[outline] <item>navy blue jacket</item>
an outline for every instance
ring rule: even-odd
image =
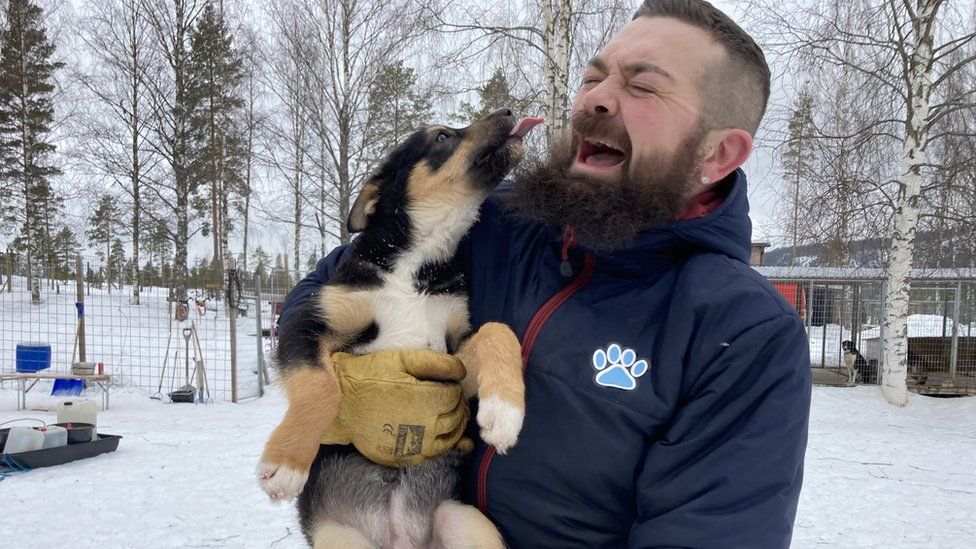
[[[518,444],[502,457],[478,439],[462,497],[487,513],[512,547],[730,547],[769,548],[788,547],[801,486],[811,387],[807,338],[800,318],[767,281],[748,266],[751,232],[744,174],[738,170],[723,183],[731,188],[722,205],[697,220],[670,222],[641,234],[631,247],[600,255],[577,247],[567,250],[572,274],[561,273],[563,231],[504,214],[495,195],[483,206],[481,217],[461,247],[468,275],[472,326],[495,320],[510,325],[522,342],[526,363],[526,418]],[[320,262],[316,271],[296,286],[285,303],[284,320],[316,291],[341,258],[341,248]]]

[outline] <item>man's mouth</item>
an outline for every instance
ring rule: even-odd
[[[622,164],[626,158],[626,154],[615,144],[605,140],[589,137],[585,137],[580,142],[578,153],[576,160],[578,164],[596,168],[610,168]]]

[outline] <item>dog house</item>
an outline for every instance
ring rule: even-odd
[[[883,327],[885,272],[881,269],[801,267],[755,267],[798,312],[806,325],[815,384],[847,385],[847,376],[842,347],[843,341],[851,341],[868,362],[870,372],[881,372],[885,336]],[[976,269],[950,269],[928,270],[916,269],[913,274],[908,324],[909,352],[909,386],[914,391],[927,394],[976,394]],[[858,376],[858,383],[877,383],[880,376]]]

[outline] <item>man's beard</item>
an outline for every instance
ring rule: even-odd
[[[505,205],[511,211],[556,226],[572,226],[579,244],[595,251],[607,251],[621,248],[631,243],[639,233],[676,217],[682,213],[688,200],[695,194],[702,158],[701,145],[707,133],[700,124],[679,144],[673,155],[660,155],[654,158],[645,158],[632,165],[631,144],[627,133],[610,119],[579,112],[572,118],[571,127],[551,148],[548,163],[526,160],[514,175],[514,191]],[[625,156],[618,182],[567,172],[577,157],[581,135],[609,141],[622,149]]]

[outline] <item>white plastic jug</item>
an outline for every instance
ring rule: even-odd
[[[68,445],[67,444],[67,429],[59,426],[52,425],[38,429],[44,434],[43,449],[54,448]]]
[[[85,399],[69,399],[59,403],[57,407],[57,423],[61,424],[66,423],[88,423],[93,425],[97,425],[96,421],[97,411],[97,405],[94,401]]]
[[[8,436],[7,441],[3,449],[3,453],[12,454],[37,450],[42,449],[45,437],[43,433],[31,427],[17,426],[19,427],[11,427]]]

